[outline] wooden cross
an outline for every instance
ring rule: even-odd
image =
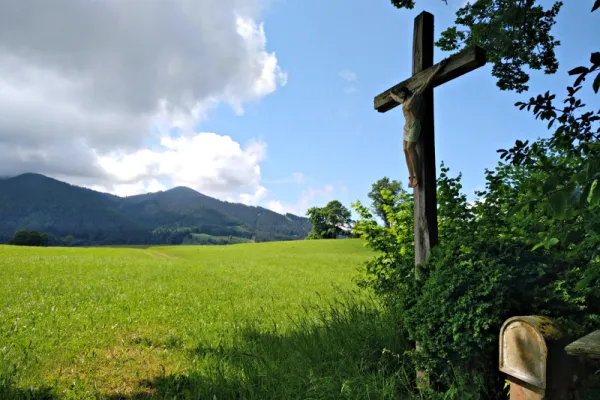
[[[414,211],[415,265],[424,264],[429,255],[431,248],[437,244],[438,240],[436,185],[436,172],[434,134],[434,125],[433,88],[483,66],[486,62],[486,53],[481,47],[471,47],[449,58],[446,65],[432,82],[432,88],[425,92],[423,96],[421,127],[421,134],[416,148],[418,155],[418,184],[414,191]],[[412,77],[398,84],[375,97],[374,102],[374,108],[381,113],[386,112],[399,105],[389,95],[393,90],[396,94],[401,87],[407,87],[411,93],[430,77],[436,66],[433,65],[434,46],[434,16],[427,12],[423,12],[415,18],[414,25],[412,71]],[[416,268],[415,277],[420,278]]]

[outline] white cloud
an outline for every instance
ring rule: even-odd
[[[336,190],[336,186],[329,184],[319,188],[310,188],[303,191],[302,192],[298,200],[294,203],[287,203],[276,200],[271,200],[266,203],[266,207],[281,214],[289,213],[302,216],[306,216],[306,211],[313,206],[323,206],[329,201],[333,200],[333,195]]]
[[[161,190],[171,185],[185,185],[222,198],[233,196],[249,203],[264,198],[268,192],[260,183],[260,163],[266,155],[266,143],[254,142],[243,147],[232,138],[214,133],[197,133],[195,127],[217,104],[226,103],[241,115],[245,103],[259,100],[287,82],[287,74],[280,69],[275,53],[267,51],[264,27],[260,22],[263,0],[153,0],[139,1],[105,0],[97,2],[22,0],[0,2],[0,166],[0,175],[13,175],[25,172],[38,172],[74,183],[122,194]],[[175,127],[179,134],[171,136]]]
[[[243,204],[255,206],[260,204],[264,199],[270,195],[270,192],[263,186],[259,186],[255,189],[254,193],[241,193],[236,197],[230,198],[229,201],[243,203]]]
[[[129,153],[98,155],[98,164],[108,176],[104,184],[96,184],[93,188],[119,194],[136,194],[166,187],[158,179],[169,181],[170,186],[186,186],[211,196],[239,201],[249,204],[256,203],[267,195],[267,191],[260,183],[261,178],[260,163],[266,158],[266,144],[262,142],[252,141],[243,148],[229,136],[221,136],[214,133],[201,132],[191,136],[183,136],[176,139],[166,136],[161,139],[159,146],[152,150],[144,149]]]
[[[95,185],[87,186],[91,189],[102,192],[106,192],[109,191],[113,194],[123,197],[135,195],[143,193],[152,193],[166,190],[167,187],[155,179],[152,179],[144,181],[138,181],[134,183],[128,184],[113,184],[110,190],[103,186],[99,185]]]
[[[339,76],[344,80],[348,82],[353,82],[357,81],[357,77],[356,73],[350,70],[346,69],[345,69],[341,71],[340,70]]]
[[[211,196],[252,205],[266,205],[278,211],[303,215],[310,206],[331,200],[335,188],[331,185],[305,190],[294,204],[281,203],[274,198],[262,179],[260,166],[267,156],[267,143],[255,140],[242,145],[234,137],[212,132],[198,132],[198,123],[209,117],[211,110],[220,104],[228,104],[238,114],[243,114],[246,103],[258,101],[287,83],[288,76],[281,68],[274,52],[268,50],[264,25],[260,22],[265,0],[156,0],[134,1],[112,0],[95,1],[65,0],[54,2],[40,0],[0,1],[0,155],[0,175],[13,175],[25,172],[37,172],[79,185],[124,196],[164,190],[174,186],[187,186]],[[278,182],[305,184],[306,178],[302,173],[297,172]],[[348,71],[340,75],[347,81],[356,82],[356,73]]]

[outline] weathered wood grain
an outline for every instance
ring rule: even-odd
[[[464,50],[448,59],[448,63],[436,78],[432,81],[432,87],[438,86],[463,75],[486,64],[486,54],[485,50],[479,47],[473,47]],[[424,83],[430,76],[436,68],[437,64],[421,70],[415,74],[413,68],[413,76],[388,89],[374,98],[374,108],[380,112],[387,112],[400,104],[393,100],[389,95],[392,91],[397,92],[403,87],[407,87],[410,91],[414,91]],[[413,48],[413,52],[417,51]],[[422,13],[417,18],[421,17]]]
[[[432,247],[436,245],[438,241],[436,182],[435,143],[434,124],[434,91],[430,89],[423,94],[423,106],[421,124],[421,135],[416,147],[418,158],[417,171],[419,175],[418,179],[419,183],[414,191],[414,232],[415,254],[415,279],[420,280],[418,266],[424,264]],[[434,49],[434,19],[432,14],[424,12],[416,17],[414,25],[413,48],[413,76],[420,76],[421,71],[428,70],[433,63]]]

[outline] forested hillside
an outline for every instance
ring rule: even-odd
[[[0,242],[8,242],[16,230],[22,228],[48,233],[50,245],[165,244],[198,243],[233,243],[243,241],[264,241],[304,239],[312,227],[306,218],[290,215],[281,215],[267,209],[226,202],[206,196],[186,187],[177,187],[167,191],[140,195],[123,198],[75,186],[37,174],[25,174],[0,180]]]

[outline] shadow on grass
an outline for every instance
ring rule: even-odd
[[[0,399],[5,400],[55,400],[59,399],[59,398],[53,388],[49,387],[34,388],[26,389],[21,389],[10,386],[8,387],[0,387]]]
[[[292,327],[284,332],[277,324],[268,329],[260,328],[258,321],[250,322],[239,329],[231,346],[208,347],[199,345],[189,352],[194,367],[187,374],[166,376],[143,383],[144,391],[130,396],[115,395],[107,398],[112,400],[123,399],[276,399],[403,399],[413,397],[409,393],[413,372],[401,355],[406,347],[397,322],[388,315],[379,311],[374,301],[359,301],[348,297],[343,301],[333,303],[325,307],[306,307],[303,316],[288,320]]]
[[[92,398],[113,400],[156,399],[354,399],[408,399],[419,397],[412,392],[414,369],[402,355],[407,346],[399,321],[380,309],[374,299],[358,300],[358,296],[348,294],[344,299],[324,306],[306,306],[300,316],[288,319],[285,327],[274,324],[265,329],[264,321],[248,321],[237,328],[230,344],[218,346],[199,344],[189,350],[191,366],[185,374],[162,376],[138,383],[133,394],[92,395]],[[11,389],[3,399],[55,400],[63,397],[56,396],[52,390],[22,391]]]

